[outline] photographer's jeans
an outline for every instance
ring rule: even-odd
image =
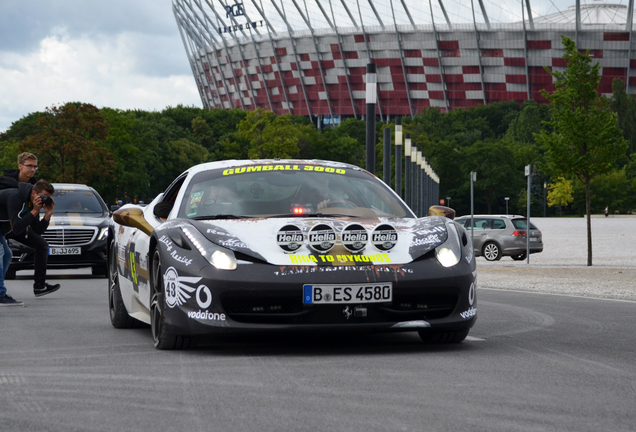
[[[19,235],[10,234],[10,238],[15,240],[34,249],[35,250],[34,263],[34,289],[40,289],[45,287],[46,274],[48,261],[48,242],[41,236],[35,233],[30,228],[28,231]]]
[[[4,283],[4,279],[7,271],[11,262],[12,254],[10,249],[4,236],[0,234],[0,245],[1,243],[0,252],[0,299],[6,295],[6,288]]]

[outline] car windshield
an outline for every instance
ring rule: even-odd
[[[53,198],[55,202],[55,212],[78,213],[102,213],[105,211],[99,200],[92,191],[88,190],[56,189]]]
[[[253,217],[320,216],[324,215],[339,216],[405,218],[415,217],[410,211],[384,183],[362,171],[344,168],[311,164],[261,164],[206,171],[196,174],[189,183],[179,210],[179,217],[202,219],[211,218]]]
[[[512,222],[515,228],[518,229],[527,229],[527,219],[513,219]],[[531,221],[530,223],[530,229],[538,229]]]

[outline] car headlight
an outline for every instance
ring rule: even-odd
[[[185,235],[204,258],[217,269],[224,270],[235,270],[237,267],[236,257],[232,251],[221,247],[211,242],[201,234],[198,230],[185,227],[181,228]]]
[[[451,267],[457,264],[461,258],[461,246],[458,232],[455,226],[451,223],[446,223],[446,226],[448,237],[446,241],[435,249],[435,253],[436,257],[442,266],[447,267]]]
[[[102,228],[97,238],[97,240],[102,240],[108,237],[108,227],[103,227],[105,228]]]

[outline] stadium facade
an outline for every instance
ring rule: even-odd
[[[543,66],[556,70],[564,70],[562,35],[575,40],[579,49],[591,49],[591,55],[601,65],[600,93],[611,94],[612,80],[621,78],[630,94],[636,93],[636,52],[633,48],[633,0],[624,5],[595,0],[585,4],[577,0],[565,10],[538,16],[531,0],[493,2],[484,0],[173,0],[173,9],[204,107],[212,108],[267,109],[279,114],[289,113],[320,119],[326,123],[349,117],[363,118],[366,111],[365,77],[367,64],[373,62],[377,68],[377,114],[383,121],[395,116],[417,115],[429,107],[438,107],[443,111],[503,101],[545,100],[539,90],[553,90],[553,80]],[[506,23],[502,16],[513,19]]]

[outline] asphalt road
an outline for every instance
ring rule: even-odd
[[[458,345],[426,346],[413,334],[298,336],[241,336],[210,340],[194,351],[163,352],[153,348],[149,329],[116,330],[108,322],[106,280],[93,278],[84,271],[56,272],[65,275],[60,292],[36,299],[31,294],[32,281],[20,276],[9,284],[10,294],[26,302],[26,307],[0,308],[0,432],[11,431],[449,431],[636,431],[636,302],[481,289],[478,294],[478,321],[467,341]]]

